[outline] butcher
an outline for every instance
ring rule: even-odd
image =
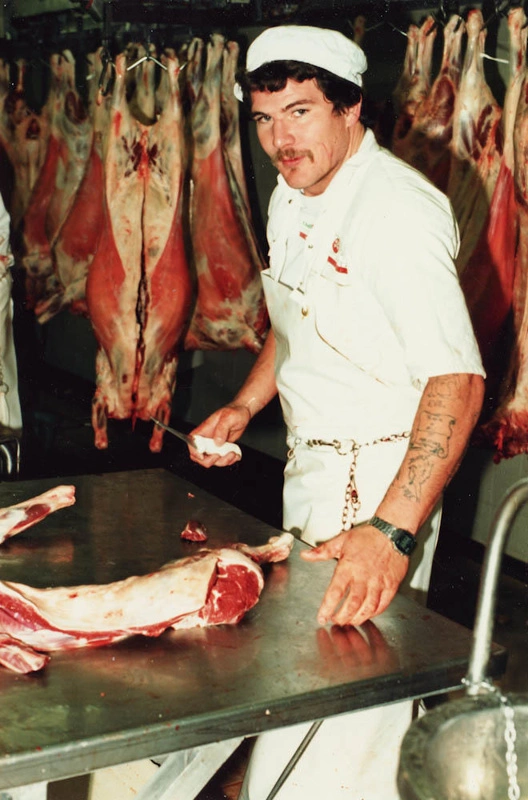
[[[317,614],[320,625],[358,626],[386,610],[399,588],[426,596],[439,525],[441,493],[460,463],[482,405],[484,371],[454,265],[460,239],[449,200],[422,175],[378,145],[373,134],[362,122],[362,76],[368,64],[360,47],[336,31],[306,26],[281,26],[263,31],[248,48],[246,68],[238,74],[234,93],[248,106],[260,143],[278,171],[278,183],[270,201],[268,225],[269,267],[261,274],[272,328],[250,373],[231,403],[210,415],[193,433],[212,437],[219,443],[238,440],[254,416],[278,393],[287,429],[288,457],[284,472],[283,527],[314,547],[301,554],[312,565],[332,558],[338,562]],[[396,775],[401,739],[411,722],[412,702],[405,701],[326,719],[278,794],[279,800],[328,797],[334,800],[397,800]],[[241,793],[242,800],[264,800],[311,725],[307,723],[266,733],[256,739]],[[237,456],[200,454],[191,449],[191,458],[205,467],[231,465]]]

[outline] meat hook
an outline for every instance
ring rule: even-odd
[[[102,68],[99,80],[99,88],[103,96],[107,96],[110,92],[115,78],[115,74],[112,70],[112,67],[115,71],[115,66],[107,49],[103,48],[101,55]]]
[[[147,54],[139,59],[137,61],[126,68],[128,72],[133,69],[143,62],[148,61],[152,61],[162,68],[166,70],[168,68],[153,56],[151,54]]]
[[[511,0],[494,0],[494,4],[495,8],[494,11],[484,23],[481,29],[482,30],[486,29],[491,21],[496,17],[505,16],[512,5]]]

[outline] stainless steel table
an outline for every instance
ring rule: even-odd
[[[137,637],[114,646],[52,654],[50,664],[40,673],[22,677],[0,667],[0,789],[59,779],[138,759],[180,751],[213,742],[233,741],[265,730],[407,698],[421,697],[461,687],[471,647],[470,631],[400,596],[383,615],[359,629],[321,628],[316,621],[316,613],[334,564],[308,565],[298,557],[303,544],[297,541],[289,561],[267,568],[265,587],[258,605],[237,625],[166,633],[157,639]],[[41,586],[104,583],[154,570],[171,559],[192,553],[199,545],[180,541],[180,533],[188,519],[198,519],[208,527],[210,547],[238,540],[258,544],[275,534],[275,530],[165,470],[136,471],[0,484],[0,508],[24,500],[62,482],[76,485],[77,504],[59,511],[0,547],[0,578]],[[494,647],[492,663],[496,675],[504,669],[504,650]]]

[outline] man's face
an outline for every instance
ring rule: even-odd
[[[291,188],[303,189],[307,195],[318,195],[324,191],[342,164],[357,148],[358,131],[363,128],[358,124],[360,104],[340,114],[334,112],[333,106],[324,96],[314,79],[299,82],[288,79],[285,89],[277,92],[257,91],[251,93],[252,116],[256,123],[258,136],[261,146]]]

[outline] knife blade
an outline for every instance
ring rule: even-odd
[[[222,445],[218,445],[210,438],[197,435],[192,436],[181,432],[165,424],[151,416],[150,419],[157,425],[169,433],[178,438],[195,449],[200,453],[207,454],[217,454],[222,456],[232,452],[240,458],[242,457],[241,448],[236,444],[231,442],[227,442]]]

